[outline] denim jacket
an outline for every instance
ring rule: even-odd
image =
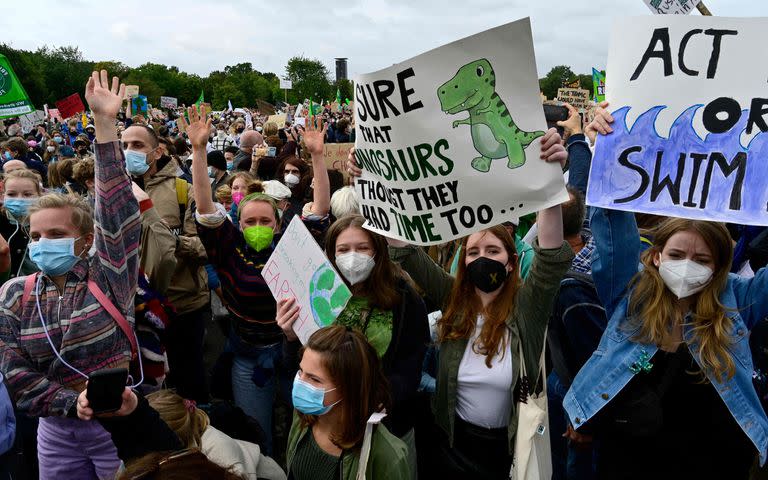
[[[658,349],[656,345],[639,343],[633,339],[639,328],[627,329],[627,312],[628,304],[627,285],[637,272],[641,247],[633,213],[597,208],[592,208],[591,225],[598,253],[593,261],[593,276],[599,296],[605,307],[609,323],[596,350],[577,375],[563,402],[570,421],[577,429],[588,421],[626,386],[634,375],[630,369],[644,351],[651,358]],[[755,324],[768,315],[768,271],[764,268],[758,271],[754,278],[748,279],[731,274],[720,299],[732,321],[731,336],[733,342],[729,348],[736,368],[735,375],[720,382],[709,372],[702,369],[718,392],[734,418],[758,450],[761,464],[765,463],[768,446],[768,419],[760,403],[752,383],[753,364],[749,347],[749,332]],[[690,325],[685,325],[683,337],[693,357],[698,362],[698,341],[693,337]]]

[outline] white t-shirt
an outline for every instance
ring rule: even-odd
[[[508,426],[512,399],[511,391],[513,370],[511,349],[508,341],[503,357],[498,353],[491,362],[491,368],[486,367],[486,356],[475,352],[473,346],[481,331],[484,320],[483,316],[478,316],[476,328],[472,336],[469,340],[460,364],[458,374],[457,403],[456,412],[465,421],[477,426],[488,428],[499,428]]]

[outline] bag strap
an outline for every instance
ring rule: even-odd
[[[358,463],[358,470],[356,476],[356,480],[366,480],[366,472],[372,444],[373,429],[375,425],[380,423],[387,414],[384,412],[375,412],[370,417],[367,422]]]
[[[543,383],[543,392],[545,396],[547,394],[545,370],[545,355],[547,342],[546,340],[548,327],[544,333],[544,340],[543,345],[539,360],[539,369],[536,381],[540,378]],[[527,375],[524,354],[522,346],[522,338],[519,341],[519,353],[521,360],[521,379]],[[534,393],[537,385],[534,386],[529,393],[529,395]]]
[[[28,301],[31,295],[31,293],[35,285],[36,280],[39,272],[35,272],[35,273],[27,276],[24,285],[24,289],[22,299],[22,308]]]
[[[133,330],[123,314],[118,310],[94,281],[89,279],[88,282],[88,289],[94,296],[102,306],[113,318],[117,323],[121,329],[128,338],[131,346],[132,358],[135,359],[138,354],[138,350],[135,336],[133,334]]]

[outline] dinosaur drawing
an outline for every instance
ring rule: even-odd
[[[493,159],[508,158],[507,167],[513,169],[523,166],[526,160],[524,150],[534,139],[544,135],[543,131],[524,132],[515,124],[504,102],[495,91],[495,73],[489,61],[485,59],[479,59],[461,67],[453,77],[438,88],[437,93],[441,106],[441,110],[451,115],[464,111],[469,111],[469,118],[453,121],[453,129],[463,124],[470,125],[473,144],[480,156],[472,160],[471,166],[481,172],[488,172]]]

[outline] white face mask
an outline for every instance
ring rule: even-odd
[[[375,265],[374,258],[366,254],[355,252],[353,251],[336,256],[336,265],[340,272],[347,280],[352,285],[364,281],[369,277]]]
[[[222,130],[218,130],[220,131],[217,131],[217,135],[219,139],[224,139],[226,136],[226,132]]]
[[[47,152],[52,153],[54,152],[56,148],[53,146],[47,146],[46,148]]]
[[[300,178],[296,175],[292,173],[291,173],[284,175],[284,181],[286,185],[290,186],[294,186],[298,184],[300,180]]]
[[[688,259],[682,260],[672,260],[662,261],[659,267],[659,273],[668,289],[680,299],[686,298],[703,290],[710,281],[713,275],[713,270],[708,267]]]

